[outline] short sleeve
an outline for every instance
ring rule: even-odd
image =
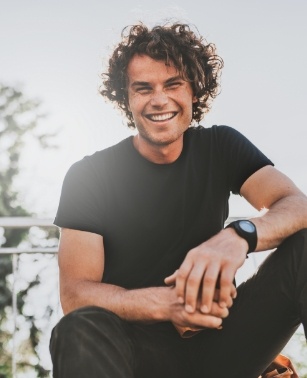
[[[71,166],[64,179],[58,208],[54,223],[57,226],[96,233],[102,235],[103,231],[100,207],[102,190],[101,192],[101,184],[96,177],[94,167],[90,164],[89,159],[85,158]]]
[[[270,165],[274,165],[271,160],[266,157],[253,143],[238,131],[228,126],[219,126],[219,149],[220,155],[226,168],[230,190],[235,194],[239,194],[241,186],[254,173],[265,166]]]

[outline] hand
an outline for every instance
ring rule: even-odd
[[[227,317],[229,313],[228,308],[221,308],[215,301],[212,305],[210,313],[205,314],[200,311],[199,302],[196,309],[193,313],[188,313],[185,309],[184,304],[179,303],[177,299],[176,289],[173,285],[172,287],[168,288],[168,294],[166,299],[168,310],[167,320],[171,321],[182,336],[187,330],[192,331],[198,331],[207,328],[220,328],[222,323],[223,318]],[[217,289],[216,293],[219,291]]]
[[[210,314],[216,293],[216,288],[219,288],[218,299],[218,303],[221,308],[229,308],[232,304],[233,298],[237,295],[233,283],[237,269],[244,263],[248,247],[246,241],[235,233],[231,228],[223,230],[216,235],[197,247],[189,251],[185,259],[179,269],[172,275],[165,279],[165,284],[175,283],[176,292],[178,297],[178,302],[185,305],[185,310],[192,315],[199,306],[201,312],[205,314]],[[199,298],[200,305],[197,304]]]
[[[226,308],[230,308],[231,307],[233,303],[233,299],[235,299],[237,295],[237,291],[235,285],[232,283],[231,291],[231,295],[228,299]],[[176,284],[176,280],[178,272],[176,269],[175,273],[168,277],[164,280],[167,286],[175,286]],[[213,300],[214,302],[219,303],[220,299],[220,289],[216,287],[214,291]],[[200,311],[202,305],[201,304],[201,300],[202,296],[200,293],[197,300],[197,307]],[[180,301],[179,299],[179,303],[182,303],[181,299]]]

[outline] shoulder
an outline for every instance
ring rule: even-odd
[[[223,125],[213,125],[209,127],[205,127],[201,125],[199,125],[194,127],[190,127],[186,132],[187,137],[192,138],[216,136],[220,137],[226,135],[243,135],[231,126]]]
[[[99,151],[97,151],[93,154],[88,156],[85,156],[83,160],[88,164],[99,164],[107,160],[111,160],[115,158],[118,159],[123,158],[130,153],[132,144],[132,137],[129,137],[125,139],[116,144]]]
[[[74,163],[69,169],[68,174],[79,174],[83,172],[86,173],[87,171],[89,175],[92,171],[92,173],[98,170],[100,172],[108,167],[113,168],[117,161],[122,161],[126,159],[130,152],[132,144],[131,137],[129,137],[112,146],[106,148],[102,150],[97,151],[90,155],[85,156],[80,160]]]
[[[242,134],[231,126],[223,125],[213,125],[209,127],[205,127],[200,125],[195,127],[191,127],[185,132],[186,143],[196,145],[209,147],[209,146],[217,148],[222,147],[227,144],[229,148],[232,144],[236,144],[243,139],[246,139]]]

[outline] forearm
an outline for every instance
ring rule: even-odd
[[[63,308],[65,314],[84,306],[94,305],[99,306],[111,311],[116,314],[121,318],[128,321],[135,322],[152,323],[166,321],[172,322],[177,328],[181,330],[186,327],[194,329],[209,328],[217,328],[221,325],[222,321],[229,313],[227,308],[222,308],[215,302],[210,313],[205,314],[201,313],[199,309],[192,314],[186,312],[184,305],[179,303],[174,287],[154,287],[141,289],[127,290],[113,285],[90,281],[80,281],[69,288],[61,287],[61,300]]]
[[[61,302],[63,310],[65,314],[83,306],[95,305],[111,311],[127,321],[132,321],[153,322],[167,320],[166,301],[166,292],[168,288],[164,287],[154,287],[141,289],[127,290],[118,286],[109,284],[85,280],[81,280],[72,284],[61,285]]]
[[[288,196],[279,200],[270,207],[262,216],[251,219],[257,228],[258,240],[256,251],[262,251],[275,248],[286,238],[303,228],[307,228],[307,197],[302,193]]]

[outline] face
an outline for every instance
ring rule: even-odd
[[[172,65],[168,66],[162,61],[157,61],[145,55],[135,55],[131,60],[128,66],[127,72],[128,78],[128,98],[130,111],[132,112],[135,124],[138,131],[138,136],[139,142],[146,146],[167,146],[175,143],[182,144],[183,133],[190,125],[192,118],[192,104],[196,101],[190,83],[182,79],[176,68]]]

